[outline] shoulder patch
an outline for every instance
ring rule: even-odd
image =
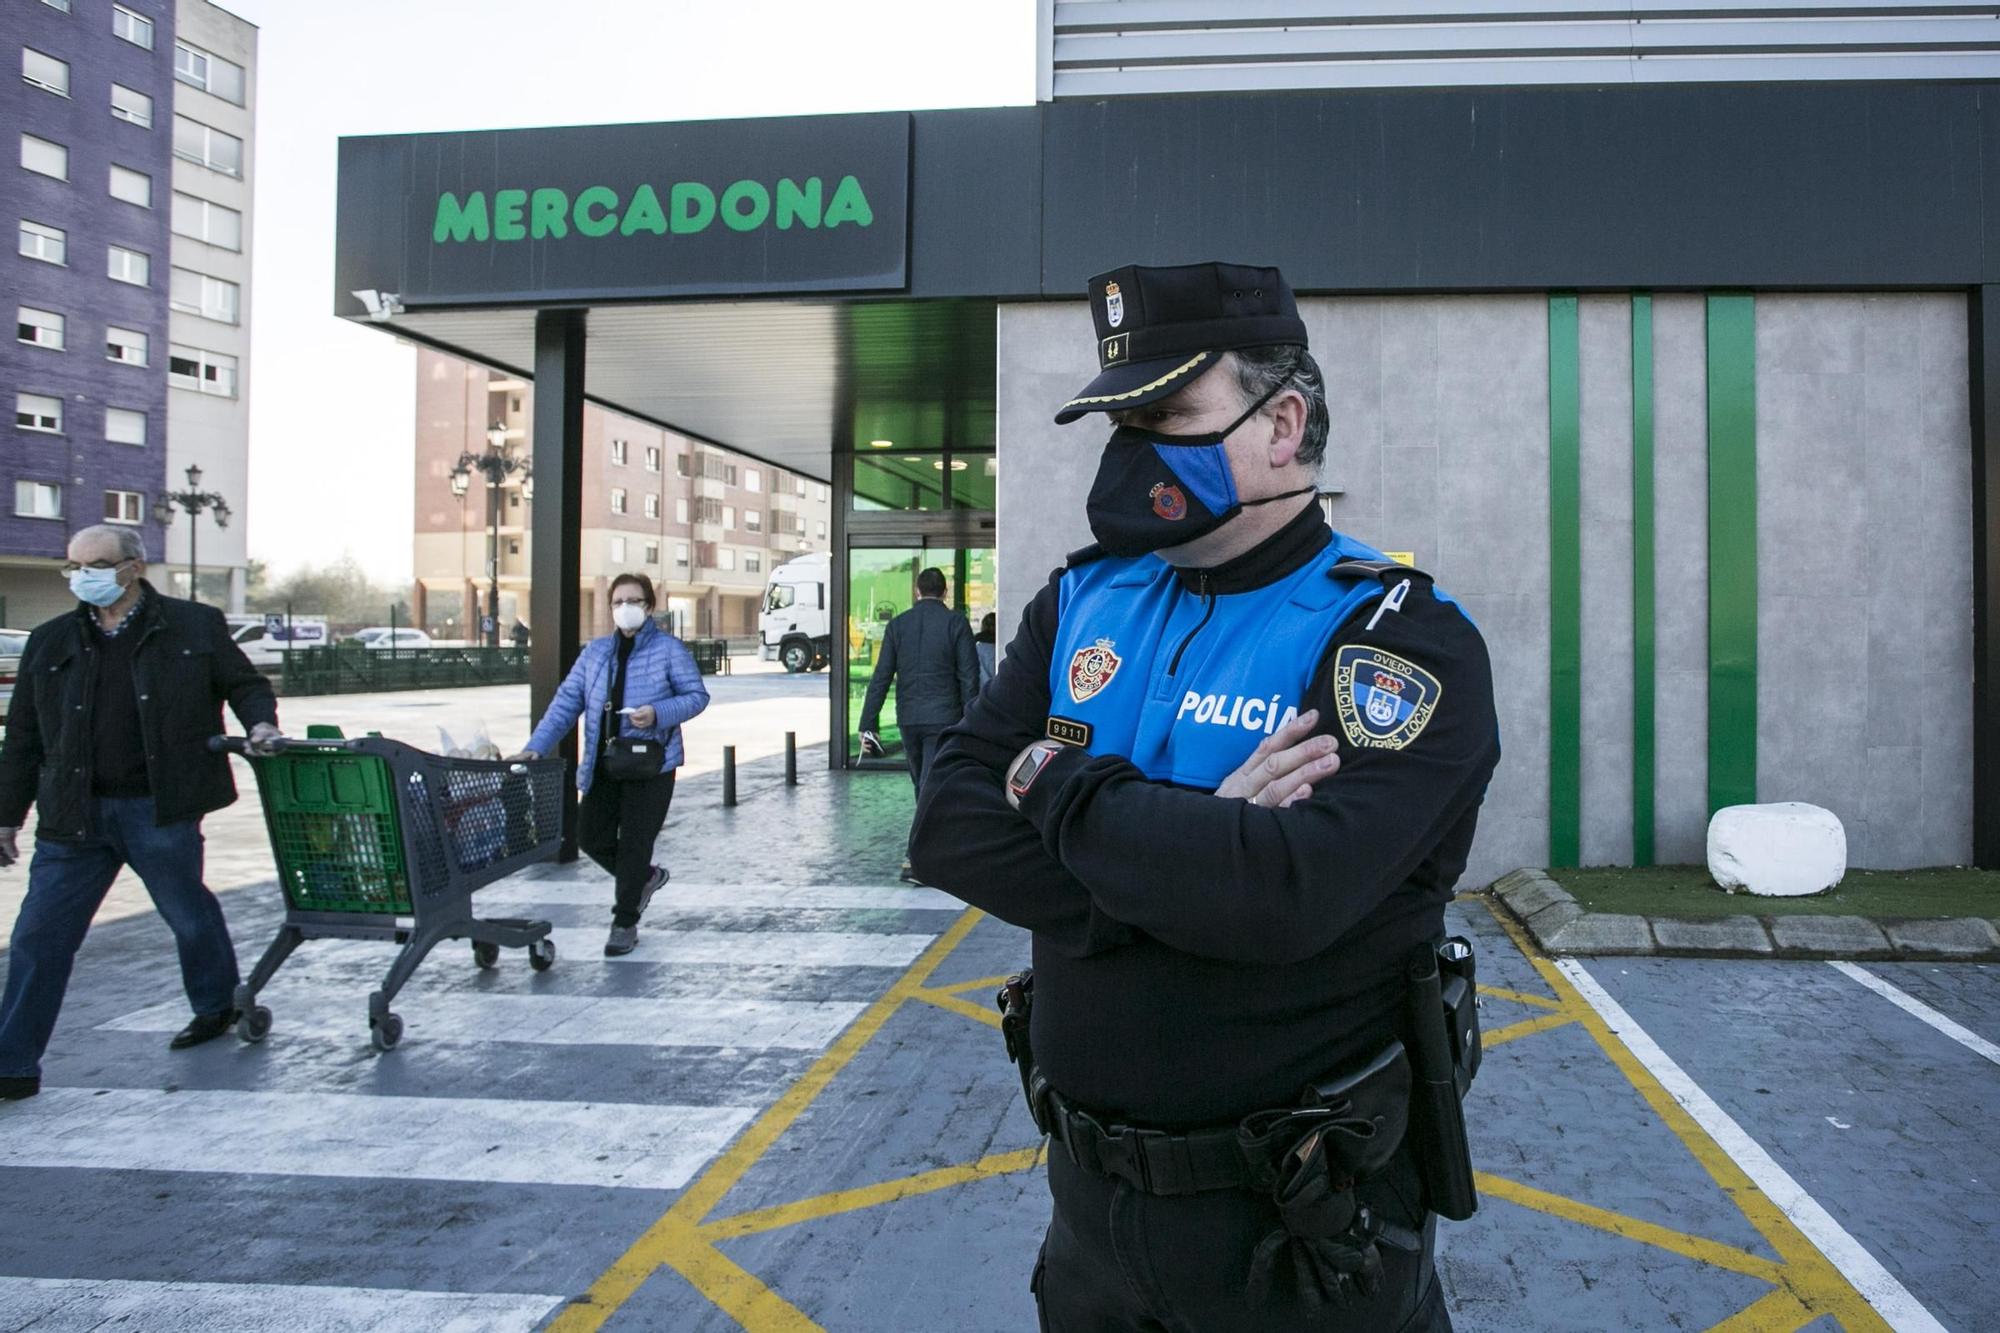
[[[1350,743],[1363,748],[1403,749],[1415,741],[1432,717],[1441,698],[1442,686],[1433,674],[1399,656],[1366,644],[1349,644],[1338,648],[1335,665],[1335,700],[1342,731]]]

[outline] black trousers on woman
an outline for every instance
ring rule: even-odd
[[[655,844],[666,819],[675,787],[676,771],[670,770],[656,777],[637,780],[617,780],[598,774],[581,800],[578,822],[578,847],[597,864],[615,877],[616,889],[613,924],[624,928],[638,924],[640,894],[650,875]]]

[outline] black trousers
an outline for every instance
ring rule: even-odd
[[[598,865],[614,876],[616,887],[613,925],[629,927],[638,923],[640,894],[651,873],[655,844],[666,819],[675,788],[676,772],[671,770],[653,778],[621,781],[597,774],[581,802],[578,819],[578,847]]]
[[[1172,1197],[1152,1196],[1121,1182],[1085,1173],[1070,1160],[1062,1144],[1052,1143],[1048,1167],[1053,1214],[1032,1281],[1044,1333],[1285,1333],[1296,1328],[1322,1333],[1449,1333],[1452,1327],[1433,1265],[1435,1220],[1419,1205],[1414,1164],[1404,1155],[1360,1191],[1384,1215],[1422,1231],[1421,1253],[1382,1246],[1385,1280],[1376,1296],[1314,1313],[1286,1299],[1254,1305],[1247,1291],[1251,1260],[1258,1242],[1280,1225],[1270,1199],[1242,1189]]]
[[[906,759],[914,786],[920,790],[923,778],[936,752],[943,733],[949,724],[931,725],[903,725],[899,727]]]

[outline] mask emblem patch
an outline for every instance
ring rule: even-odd
[[[1163,520],[1178,521],[1187,515],[1187,501],[1179,487],[1164,482],[1155,484],[1149,492],[1154,513]]]

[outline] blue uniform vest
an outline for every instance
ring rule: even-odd
[[[1096,560],[1066,571],[1059,582],[1058,627],[1051,659],[1049,734],[1097,754],[1125,757],[1149,779],[1212,791],[1270,734],[1296,714],[1332,638],[1354,612],[1386,595],[1379,578],[1332,578],[1329,570],[1343,560],[1386,560],[1381,552],[1336,532],[1328,546],[1292,574],[1252,591],[1217,596],[1209,622],[1200,628],[1205,598],[1182,585],[1173,567],[1154,555]]]

